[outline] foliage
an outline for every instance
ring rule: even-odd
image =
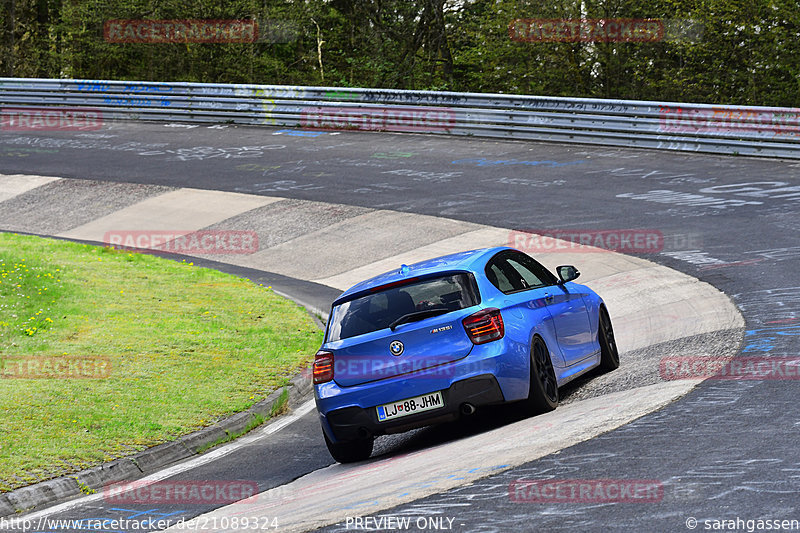
[[[0,48],[0,73],[6,76],[348,86],[423,89],[786,106],[800,106],[800,55],[794,51],[800,32],[800,11],[791,0],[557,0],[550,2],[523,0],[201,0],[194,2],[171,0],[8,0],[0,10],[0,27],[5,28]],[[690,23],[702,33],[687,39],[669,38],[656,42],[518,42],[509,38],[509,22],[521,18],[581,19],[629,18],[674,21],[680,29]],[[175,43],[169,44],[113,43],[103,40],[103,22],[113,19],[249,19],[258,20],[262,38],[250,43]]]

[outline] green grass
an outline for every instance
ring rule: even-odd
[[[321,341],[321,333],[304,309],[247,280],[180,262],[105,248],[33,237],[0,233],[0,361],[0,456],[0,491],[6,491],[45,479],[69,474],[176,438],[250,406],[283,385],[310,360]],[[95,373],[91,379],[69,377],[64,371],[52,372],[45,379],[12,378],[19,361],[51,362],[58,358],[95,358],[108,364],[109,373]]]

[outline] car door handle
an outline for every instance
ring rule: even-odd
[[[546,293],[545,294],[545,301],[548,303],[552,303],[553,299],[554,298],[552,294]]]

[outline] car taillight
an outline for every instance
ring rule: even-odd
[[[495,308],[489,308],[468,316],[462,320],[463,325],[473,344],[482,344],[502,338],[504,335],[504,323],[499,309]]]
[[[320,384],[328,382],[332,380],[334,376],[334,357],[333,353],[323,351],[319,351],[315,355],[313,367],[313,384]]]

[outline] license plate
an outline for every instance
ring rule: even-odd
[[[379,406],[377,408],[378,421],[384,421],[422,412],[444,407],[444,403],[442,397],[441,392],[438,391],[433,393],[424,395]]]

